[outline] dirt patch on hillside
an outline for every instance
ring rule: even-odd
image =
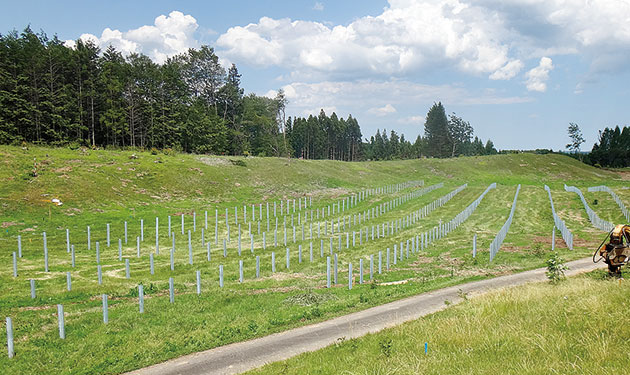
[[[500,249],[501,252],[517,253],[521,253],[525,252],[522,250],[528,249],[528,247],[520,247],[507,244],[502,244],[501,248]]]
[[[423,264],[428,264],[433,262],[433,258],[420,256],[419,258],[410,264],[410,266],[414,267]]]
[[[494,269],[480,268],[462,269],[454,270],[454,275],[459,276],[467,277],[474,276],[500,276],[512,274],[519,269],[517,267],[505,266],[499,266]]]
[[[69,208],[65,210],[64,209],[64,214],[68,216],[74,216],[75,214],[79,214],[83,211],[81,209],[75,208]]]
[[[222,158],[211,157],[207,156],[202,156],[197,158],[199,161],[206,165],[213,166],[221,166],[228,165],[232,164],[227,160]]]
[[[379,283],[378,285],[380,286],[384,286],[399,285],[408,283],[411,280],[409,279],[404,279],[406,280],[402,280],[396,281]]]
[[[315,196],[324,196],[332,199],[336,199],[342,196],[346,196],[351,194],[352,193],[349,189],[339,188],[325,188],[321,189],[318,189],[311,192],[310,195]]]
[[[203,170],[202,172],[200,168],[193,167],[195,168],[189,168],[189,171],[195,171],[199,173],[199,175],[203,176],[204,175]]]
[[[288,273],[278,272],[270,276],[266,279],[272,279],[276,281],[292,280],[297,279],[316,279],[319,277],[315,275],[311,276],[310,276],[298,273]],[[265,279],[265,278],[260,278],[262,279],[260,280]]]
[[[263,294],[275,292],[280,293],[285,293],[293,291],[303,289],[296,286],[289,286],[287,287],[268,288],[262,289],[258,289],[250,291],[248,294],[253,295],[259,294]]]
[[[450,252],[447,252],[443,253],[438,256],[438,260],[439,264],[446,266],[449,266],[446,268],[456,267],[461,268],[461,267],[465,262],[465,260],[461,258],[457,258],[453,257],[450,256]],[[440,267],[443,268],[445,267]]]
[[[33,306],[21,307],[17,310],[22,311],[39,311],[53,308],[53,305],[44,305],[40,306]]]

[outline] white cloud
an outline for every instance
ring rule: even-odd
[[[313,5],[313,10],[319,11],[323,11],[324,10],[324,6],[323,3],[319,2],[315,2],[314,7]]]
[[[547,88],[546,82],[549,77],[549,73],[554,67],[552,63],[552,59],[548,57],[542,57],[540,61],[538,66],[530,70],[526,75],[527,79],[526,84],[527,90],[532,91],[545,92]]]
[[[278,92],[279,91],[275,90],[271,89],[273,90],[269,90],[261,96],[264,96],[271,99],[275,98]]]
[[[380,117],[396,113],[398,111],[389,103],[382,107],[374,107],[369,109],[368,112],[369,113],[376,116]]]
[[[446,0],[435,2],[392,1],[383,13],[375,17],[367,16],[356,20],[347,25],[328,26],[322,23],[300,20],[261,18],[258,23],[233,27],[219,37],[217,43],[225,55],[236,60],[263,66],[276,65],[308,74],[308,71],[369,75],[401,75],[407,72],[429,66],[439,67],[448,64],[459,70],[474,74],[492,74],[503,68],[513,60],[508,57],[509,47],[498,38],[505,31],[501,24],[488,19],[477,8],[456,0]]]
[[[312,82],[294,82],[282,86],[288,100],[286,113],[291,115],[307,117],[311,114],[317,116],[322,108],[329,115],[334,111],[340,117],[346,118],[350,114],[359,120],[364,138],[376,133],[376,129],[394,129],[405,134],[406,138],[413,139],[422,132],[426,113],[434,102],[441,101],[449,112],[455,110],[465,118],[469,118],[469,111],[465,108],[477,105],[498,105],[531,102],[533,98],[526,96],[509,96],[503,89],[489,90],[481,88],[468,88],[458,84],[427,85],[394,78],[383,80],[326,81]],[[376,109],[385,109],[389,106],[397,111],[384,116],[378,116],[371,113]],[[271,90],[265,95],[273,98],[276,94],[276,90]]]
[[[520,71],[524,65],[520,60],[512,60],[504,66],[490,75],[489,78],[493,80],[508,80],[516,76]]]
[[[99,45],[100,41],[99,38],[92,34],[86,33],[84,33],[78,38],[85,42],[90,41],[96,45]]]
[[[398,123],[404,124],[421,125],[425,123],[425,117],[423,116],[418,115],[414,116],[411,116],[398,119]]]
[[[497,0],[389,0],[389,4],[380,15],[361,17],[345,25],[335,25],[303,20],[261,18],[257,23],[230,28],[218,38],[217,45],[223,54],[238,62],[266,66],[277,66],[290,70],[289,76],[296,80],[356,79],[399,77],[441,69],[452,69],[475,76],[485,76],[493,80],[509,80],[521,74],[524,66],[544,56],[578,54],[591,64],[591,71],[611,73],[628,68],[625,56],[630,55],[630,0],[597,0],[568,2],[564,0],[515,0],[508,2]]]
[[[525,97],[503,96],[498,93],[489,91],[472,92],[460,86],[448,85],[428,85],[394,79],[384,81],[367,80],[338,82],[326,81],[313,83],[299,82],[293,82],[282,87],[288,100],[287,113],[319,113],[319,108],[329,108],[333,106],[345,116],[350,113],[360,118],[373,117],[377,114],[388,114],[392,116],[400,115],[405,118],[405,108],[415,108],[422,103],[429,107],[435,101],[440,101],[446,105],[507,104],[530,102],[533,98]],[[277,91],[271,90],[264,96],[275,97]],[[383,98],[387,98],[389,103],[383,107]]]
[[[142,53],[147,55],[155,61],[161,63],[171,56],[185,52],[190,48],[198,47],[198,43],[194,36],[198,26],[196,19],[190,15],[186,15],[178,11],[172,11],[168,16],[162,15],[155,18],[154,25],[146,25],[125,32],[105,28],[100,37],[90,34],[82,34],[79,39],[92,41],[103,49],[111,45],[124,54],[137,53]]]
[[[337,107],[333,105],[329,106],[317,107],[312,108],[304,109],[300,112],[302,116],[307,117],[310,115],[317,116],[319,115],[321,110],[323,110],[329,117],[333,112],[338,114],[338,116],[339,116]]]

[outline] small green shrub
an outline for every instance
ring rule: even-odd
[[[246,167],[247,165],[243,160],[235,159],[229,159],[229,160],[233,165],[242,167]]]
[[[335,295],[324,293],[315,293],[312,289],[308,289],[306,292],[297,294],[290,296],[285,299],[285,303],[290,304],[302,306],[309,306],[314,305],[325,302],[332,299],[336,299]]]
[[[540,242],[534,242],[532,246],[530,252],[531,250],[531,254],[538,257],[542,257],[545,253],[545,251],[542,243]]]
[[[257,333],[259,328],[258,324],[255,321],[251,320],[250,320],[248,324],[248,330],[253,334]]]
[[[304,317],[307,319],[315,319],[320,317],[324,315],[323,314],[319,307],[315,306],[307,312],[305,313]]]
[[[82,145],[78,142],[74,141],[67,144],[68,149],[73,150],[78,150],[81,146]]]
[[[564,259],[561,258],[557,252],[554,252],[546,262],[547,266],[546,276],[552,283],[556,283],[565,278],[564,271],[569,269],[564,263]]]
[[[392,355],[393,347],[393,340],[390,338],[386,338],[380,341],[379,342],[379,348],[381,353],[387,357],[389,357]]]

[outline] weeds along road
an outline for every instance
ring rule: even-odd
[[[350,339],[376,332],[442,310],[449,305],[459,303],[467,296],[476,295],[502,288],[521,285],[526,283],[546,280],[544,268],[463,284],[426,293],[311,325],[244,342],[236,343],[185,356],[128,373],[135,375],[158,375],[237,374],[273,362],[287,359],[302,353],[324,348],[340,339]],[[601,268],[603,264],[593,264],[591,257],[567,263],[569,271],[565,272],[568,276]]]

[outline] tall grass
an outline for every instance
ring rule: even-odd
[[[627,281],[610,280],[599,277],[603,274],[597,270],[598,277],[583,276],[570,278],[557,284],[539,283],[509,289],[470,299],[454,307],[397,327],[361,338],[345,341],[316,352],[304,354],[284,362],[275,363],[249,373],[256,374],[513,374],[596,374],[627,373],[627,362],[624,353],[630,333],[627,317],[630,298],[630,286]],[[428,355],[424,354],[424,342],[428,342]]]

